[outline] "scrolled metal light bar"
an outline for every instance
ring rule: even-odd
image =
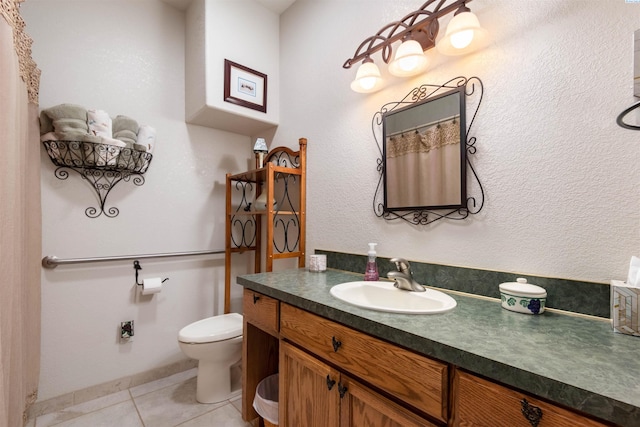
[[[50,269],[56,268],[59,265],[75,264],[101,262],[111,261],[134,260],[152,258],[178,257],[185,256],[197,256],[219,254],[225,254],[224,250],[219,251],[199,251],[185,252],[167,253],[149,254],[137,255],[115,256],[106,257],[84,258],[60,259],[55,256],[45,256],[42,260],[42,267]]]
[[[635,130],[640,130],[640,126],[636,125],[632,125],[625,122],[624,121],[625,116],[635,109],[639,109],[640,107],[640,102],[639,102],[621,112],[617,117],[616,122],[618,125],[626,129]]]
[[[391,58],[392,51],[391,44],[401,40],[410,35],[415,40],[421,44],[423,50],[427,50],[435,46],[435,42],[439,29],[438,19],[463,7],[473,0],[457,0],[448,5],[444,6],[449,0],[429,0],[419,9],[407,15],[399,21],[393,22],[380,29],[375,35],[364,40],[356,50],[354,56],[343,63],[343,68],[347,69],[382,49],[382,60],[388,64]],[[426,9],[437,1],[437,5],[431,10]],[[425,18],[417,22],[423,15]]]

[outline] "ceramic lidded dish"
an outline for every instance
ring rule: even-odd
[[[517,278],[515,282],[500,283],[499,287],[501,296],[502,307],[508,310],[529,314],[540,314],[544,312],[547,294],[544,288],[528,283],[525,278]]]

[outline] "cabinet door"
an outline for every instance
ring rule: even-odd
[[[360,378],[375,387],[440,421],[446,422],[448,418],[448,366],[442,362],[436,361],[360,332],[287,304],[281,302],[280,315],[280,337],[288,339],[354,377]]]
[[[280,362],[279,425],[285,427],[339,427],[339,399],[338,386],[340,381],[339,372],[286,342],[280,342]]]
[[[453,394],[454,398],[453,407],[452,426],[507,427],[529,427],[533,426],[544,427],[604,427],[605,425],[586,417],[500,385],[459,370],[455,370],[454,375]]]
[[[436,427],[437,425],[410,412],[406,409],[389,400],[365,386],[343,374],[339,386],[343,392],[343,396],[340,402],[341,427],[422,427],[429,426]]]

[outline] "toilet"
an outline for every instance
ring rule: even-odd
[[[199,403],[215,403],[230,399],[239,393],[239,390],[231,390],[231,368],[241,360],[242,348],[243,318],[241,314],[235,313],[230,313],[203,319],[190,324],[180,330],[178,336],[179,345],[184,354],[190,358],[198,360],[197,387],[196,398]]]

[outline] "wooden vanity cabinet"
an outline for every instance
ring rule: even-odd
[[[452,400],[452,419],[450,425],[455,426],[515,427],[603,427],[608,425],[591,419],[579,414],[487,380],[461,370],[457,369],[453,371]]]
[[[584,415],[410,351],[256,292],[245,288],[243,297],[244,319],[242,416],[247,422],[258,417],[252,405],[258,383],[269,375],[280,372],[279,425],[283,427],[343,427],[347,426],[394,427],[434,426],[527,427],[597,427],[612,426]]]
[[[324,365],[324,361],[340,370],[340,375],[337,379],[329,378],[328,381],[335,381],[338,389],[349,383],[355,383],[354,377],[361,379],[395,400],[426,414],[443,423],[447,422],[448,376],[448,366],[339,324],[332,321],[281,302],[280,325],[281,351],[285,348],[283,340],[288,340],[312,354],[311,358]],[[394,414],[403,414],[399,425],[435,425],[417,416],[383,396],[372,391],[365,393],[366,387],[357,384],[354,392],[341,407],[341,413],[349,408],[348,416],[344,415],[344,420],[379,418],[390,417]],[[280,362],[281,385],[285,389],[305,377],[297,368],[283,371],[288,362],[287,357],[282,356]],[[379,409],[380,402],[387,402],[386,410],[375,415],[370,414],[370,409]],[[326,392],[326,374],[321,370],[324,387]],[[285,423],[290,426],[314,424]],[[281,415],[287,420],[289,415],[281,410]],[[408,421],[412,418],[419,421],[413,424]],[[305,404],[290,408],[297,410]]]
[[[371,426],[400,427],[427,427],[436,425],[382,396],[376,392],[288,342],[282,341],[280,352],[280,392],[279,425],[286,426],[327,427],[354,427]]]
[[[257,386],[260,381],[268,376],[278,372],[279,348],[278,332],[279,312],[279,301],[246,288],[243,293],[243,343],[242,366],[242,386],[243,390],[242,407],[242,415],[244,420],[253,420],[259,416],[253,407],[253,402]]]

